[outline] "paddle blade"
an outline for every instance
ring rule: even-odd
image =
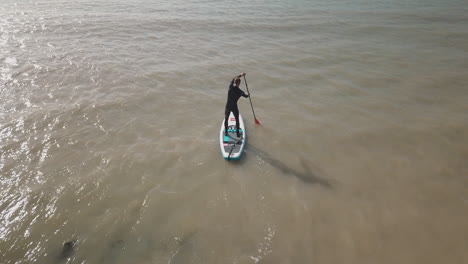
[[[255,124],[259,124],[260,126],[261,122],[255,118]]]

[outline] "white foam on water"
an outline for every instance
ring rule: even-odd
[[[271,249],[272,242],[275,235],[275,229],[270,227],[269,227],[265,230],[266,236],[262,239],[264,240],[260,242],[258,247],[257,250],[258,255],[254,256],[250,256],[251,259],[255,261],[255,263],[259,262],[260,260],[269,254],[273,252]]]

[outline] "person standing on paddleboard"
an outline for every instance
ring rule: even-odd
[[[237,102],[241,96],[248,98],[250,94],[245,94],[239,87],[241,80],[240,78],[246,74],[244,72],[243,74],[235,77],[231,82],[229,87],[227,101],[225,109],[225,118],[224,122],[225,130],[225,135],[228,136],[228,122],[229,116],[231,112],[234,114],[236,121],[237,137],[240,137],[239,126],[239,112],[237,104]]]

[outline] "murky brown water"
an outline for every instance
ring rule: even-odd
[[[396,1],[359,2],[299,1],[133,1],[3,1],[0,5],[0,263],[408,263],[468,263],[468,9],[465,1],[415,1],[403,4]],[[242,98],[238,104],[247,126],[248,146],[240,162],[224,162],[218,148],[218,131],[223,119],[227,87],[232,77],[245,71],[256,114],[262,125],[255,125],[248,100]]]

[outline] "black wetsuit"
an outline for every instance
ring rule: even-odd
[[[224,124],[225,128],[225,133],[227,133],[228,127],[228,121],[230,113],[232,111],[234,115],[236,120],[236,126],[238,136],[239,134],[239,112],[237,104],[238,99],[242,96],[247,98],[248,96],[236,85],[234,83],[237,77],[231,81],[229,88],[226,106],[225,109],[225,120]]]

